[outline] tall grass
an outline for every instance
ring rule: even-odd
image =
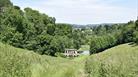
[[[0,43],[0,77],[30,77],[31,75],[31,70],[30,72],[29,67],[30,61],[25,61],[28,60],[25,56],[23,58],[22,54],[17,53],[20,51],[18,49],[14,49],[14,48],[7,46],[9,45],[4,45]]]
[[[0,44],[0,77],[83,77],[85,76],[84,69],[84,61],[85,57],[79,57],[75,59],[69,60],[71,59],[65,59],[58,57],[52,57],[44,55],[39,55],[31,51],[21,49],[12,47],[12,46],[2,44],[1,42]]]
[[[127,44],[121,45],[107,50],[101,53],[90,56],[91,57],[85,56],[81,56],[77,58],[73,59],[66,59],[58,57],[52,57],[44,55],[39,55],[31,51],[21,49],[12,47],[8,45],[3,45],[5,44],[0,43],[0,77],[138,77],[138,46],[131,45]],[[86,63],[85,61],[86,59]],[[85,67],[85,71],[84,69]]]
[[[89,58],[86,62],[85,68],[87,72],[89,75],[89,77],[138,77],[138,46],[126,44],[118,46],[117,46],[113,48],[107,50],[101,53],[93,55]]]
[[[46,73],[47,73],[49,69],[52,65],[55,66],[59,63],[65,62],[65,60],[60,58],[56,58],[48,56],[43,56],[33,53],[35,52],[25,50],[12,47],[8,45],[3,45],[5,44],[0,43],[0,77],[47,77],[42,75]]]

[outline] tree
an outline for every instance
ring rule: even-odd
[[[138,30],[138,20],[136,20],[135,25],[135,29]]]
[[[13,4],[9,1],[11,0],[0,0],[0,8],[12,5]]]
[[[101,52],[106,49],[107,49],[116,45],[117,41],[116,39],[115,41],[115,37],[111,35],[103,35],[105,36],[100,36],[92,38],[90,46],[90,53],[92,54]]]
[[[97,53],[97,44],[95,40],[92,40],[90,46],[90,53],[92,54]]]
[[[136,20],[135,25],[135,30],[133,34],[133,41],[138,44],[138,20]]]
[[[55,29],[55,28],[54,24],[48,24],[47,27],[47,33],[51,35],[54,35]]]

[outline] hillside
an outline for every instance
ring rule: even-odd
[[[104,52],[93,55],[90,57],[89,58],[86,63],[86,67],[85,68],[86,70],[89,75],[89,77],[138,77],[138,46],[133,44],[132,45],[130,44],[122,44],[124,45],[120,45],[104,51]]]
[[[120,45],[104,51],[104,52],[93,55],[89,57],[87,56],[81,56],[77,58],[73,59],[66,59],[55,57],[45,56],[47,55],[43,56],[37,54],[32,51],[25,50],[17,48],[15,48],[11,46],[0,43],[0,77],[87,77],[85,76],[92,77],[116,77],[137,77],[138,75],[138,55],[138,46],[134,45],[126,44]],[[85,62],[86,59],[86,64]]]
[[[120,45],[104,51],[104,52],[96,54],[93,55],[89,57],[87,56],[81,56],[77,58],[73,59],[66,59],[55,57],[45,56],[47,55],[43,56],[37,54],[32,51],[25,50],[17,48],[15,48],[11,46],[0,43],[0,77],[88,77],[112,77],[137,77],[138,75],[138,51],[138,46],[134,45],[135,44],[129,45],[131,44],[126,44]],[[86,60],[86,64],[85,62]]]
[[[0,43],[0,77],[84,77],[86,76],[84,72],[84,67],[85,61],[84,61],[86,57],[84,56],[73,59],[66,59],[55,57],[45,56],[47,55],[43,56],[37,54],[32,51],[25,50],[17,48],[15,48],[11,46]]]

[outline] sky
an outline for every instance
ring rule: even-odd
[[[48,15],[56,18],[56,23],[61,23],[78,24],[92,24],[109,23],[125,23],[131,20],[136,20],[138,15],[138,0],[10,0],[12,1],[14,5],[18,5],[19,6],[23,9],[27,7],[29,7],[33,9],[37,10]]]

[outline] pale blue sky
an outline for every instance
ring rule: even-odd
[[[26,7],[30,7],[34,9],[38,10],[42,13],[44,13],[48,15],[56,18],[56,22],[58,23],[62,23],[79,24],[91,24],[108,23],[121,23],[128,22],[130,20],[136,20],[138,12],[138,0],[11,0],[15,6],[16,5],[17,5],[21,7],[22,9]]]

